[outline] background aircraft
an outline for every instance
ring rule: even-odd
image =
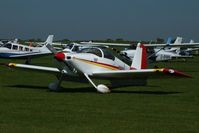
[[[33,47],[20,44],[17,43],[17,40],[13,41],[15,42],[10,42],[3,44],[0,48],[0,57],[3,58],[7,58],[22,59],[26,59],[26,63],[29,64],[33,58],[34,58],[45,55],[50,54],[51,54],[51,50],[50,52],[46,46],[47,42],[50,43],[51,43],[53,39],[53,35],[49,35],[46,41],[43,46],[37,47]]]
[[[156,57],[155,56],[155,61],[165,61],[170,60],[174,58],[189,58],[193,56],[182,55],[180,54],[181,50],[181,47],[179,46],[177,47],[170,47],[158,48],[154,48],[154,52]],[[177,37],[174,43],[172,44],[170,43],[171,39],[172,38],[169,38],[166,44],[169,46],[170,45],[178,45],[182,44],[182,37]]]
[[[97,85],[93,82],[91,78],[105,79],[109,80],[113,83],[123,83],[123,85],[130,83],[144,82],[146,85],[146,78],[157,78],[173,77],[191,77],[187,75],[172,69],[160,68],[162,69],[147,69],[146,58],[146,47],[139,43],[136,49],[136,53],[132,63],[130,66],[120,60],[107,50],[103,48],[93,47],[89,47],[83,49],[77,53],[70,53],[66,52],[66,53],[62,52],[58,53],[50,44],[47,44],[47,48],[55,54],[53,59],[56,65],[56,68],[50,67],[30,65],[10,63],[6,65],[10,67],[15,67],[19,68],[28,69],[53,73],[56,75],[59,81],[58,83],[50,83],[48,87],[52,90],[58,90],[62,81],[64,80],[68,81],[81,82],[90,82],[98,91],[102,93],[107,93],[111,90],[105,85],[101,84]]]
[[[152,61],[164,61],[169,60],[173,58],[189,58],[193,56],[188,55],[181,55],[182,48],[186,48],[187,50],[187,47],[195,47],[193,46],[199,47],[199,43],[189,42],[191,43],[182,43],[182,37],[177,37],[174,43],[171,43],[171,38],[168,38],[168,39],[167,43],[163,44],[144,44],[147,48],[148,58],[150,59],[150,63]],[[124,48],[126,49],[122,51],[118,51],[117,49],[112,49],[114,50],[122,57],[127,60],[132,61],[135,54],[135,49]],[[80,42],[83,44],[88,44],[101,46],[105,46],[124,47],[128,47],[126,46],[132,47],[136,45],[128,44],[124,44],[110,43],[106,43],[88,42]]]
[[[4,42],[0,41],[0,47],[4,44],[2,43]]]

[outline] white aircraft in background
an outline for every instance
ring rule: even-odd
[[[193,56],[188,56],[182,55],[180,54],[181,48],[180,46],[176,47],[173,47],[169,48],[165,47],[167,48],[154,48],[155,56],[156,56],[155,61],[166,61],[170,60],[174,58],[189,58]],[[170,44],[171,39],[169,38],[167,42],[168,45],[178,45],[182,44],[182,37],[177,37],[174,43],[172,44]]]
[[[33,58],[49,54],[51,54],[51,50],[50,52],[49,50],[46,46],[47,42],[52,42],[53,39],[53,35],[49,35],[46,41],[43,46],[39,47],[33,47],[20,44],[19,45],[16,41],[18,40],[13,41],[15,42],[10,42],[3,44],[0,48],[0,58],[11,58],[20,59],[18,58],[23,59],[27,59],[26,63],[29,64]]]
[[[147,51],[150,51],[150,56],[149,54],[148,58],[154,57],[151,59],[154,61],[164,61],[169,60],[173,58],[186,58],[191,57],[193,56],[181,55],[180,54],[181,48],[184,47],[191,47],[195,46],[199,47],[199,43],[192,43],[194,42],[188,43],[182,43],[182,39],[181,37],[177,37],[174,43],[169,43],[171,42],[171,38],[168,39],[167,43],[163,44],[143,44],[147,47]],[[115,49],[119,54],[120,55],[124,58],[131,61],[133,60],[135,53],[135,49],[130,49],[126,48],[126,49],[122,51],[118,51]],[[134,45],[130,44],[124,44],[110,43],[106,43],[88,42],[80,42],[83,44],[88,44],[102,46],[115,46],[117,47],[126,46],[124,47],[128,46],[132,47]]]
[[[0,47],[4,44],[1,40],[0,42]]]
[[[91,47],[93,46],[91,45],[87,46],[89,45],[84,45],[76,43],[64,44],[58,43],[54,43],[52,44],[56,46],[60,46],[64,49],[61,51],[66,52],[72,53],[77,52],[84,48]]]
[[[0,47],[4,45],[6,43],[18,43],[18,39],[16,37],[13,41],[7,40],[1,40],[0,43]]]
[[[76,53],[61,52],[57,53],[57,51],[48,43],[47,46],[51,52],[55,54],[53,59],[56,65],[56,68],[52,67],[39,66],[33,65],[18,64],[12,63],[8,63],[7,66],[40,71],[54,73],[57,77],[59,81],[58,83],[49,83],[49,89],[54,90],[58,90],[62,81],[86,82],[86,83],[90,82],[97,91],[103,93],[107,93],[111,91],[107,86],[102,84],[96,85],[92,80],[93,78],[110,80],[113,83],[120,83],[124,85],[128,83],[135,83],[139,82],[146,81],[146,78],[155,78],[178,77],[191,77],[173,69],[162,68],[160,69],[147,69],[146,56],[146,47],[139,43],[136,49],[136,53],[132,63],[130,66],[120,60],[116,57],[110,52],[104,48],[92,47],[85,48],[80,51]]]
[[[73,43],[75,42],[67,44],[66,44],[54,42],[51,44],[54,46],[61,46],[62,48],[62,50],[61,51],[66,53],[66,52],[70,53],[74,53],[78,52],[83,49],[85,48],[94,47],[99,47],[99,45],[85,44]]]
[[[191,47],[193,48],[189,48],[181,50],[180,49],[180,53],[178,53],[182,55],[191,56],[192,55],[192,51],[198,51],[199,49],[199,48],[197,48]],[[190,40],[190,44],[194,44],[194,40]]]

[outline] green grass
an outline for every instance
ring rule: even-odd
[[[99,132],[128,133],[136,132],[147,133],[188,133],[197,133],[199,130],[199,63],[199,56],[184,63],[179,60],[153,64],[163,67],[172,67],[184,72],[194,77],[193,79],[163,79],[157,80],[154,79],[148,80],[148,86],[139,86],[118,88],[114,90],[109,94],[98,94],[92,86],[88,84],[80,84],[68,82],[63,82],[64,92],[49,92],[47,89],[48,84],[53,81],[57,81],[56,76],[43,73],[31,72],[8,68],[4,65],[0,65],[0,132],[5,133],[9,132],[20,133],[39,133],[37,132],[48,133],[78,132],[85,133]],[[33,60],[33,64],[50,66],[54,66],[50,56],[39,58],[40,59]],[[11,60],[0,59],[0,63],[4,64],[8,62],[15,62],[24,63],[24,60],[9,61]]]

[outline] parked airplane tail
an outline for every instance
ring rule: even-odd
[[[54,35],[49,35],[45,42],[45,45],[50,44],[52,44]]]
[[[147,55],[146,48],[143,44],[139,43],[138,44],[136,50],[135,55],[133,59],[133,61],[131,67],[133,69],[146,69],[147,67]]]
[[[182,42],[182,37],[177,37],[174,43],[175,44],[181,44]]]
[[[194,43],[194,40],[190,40],[190,44]]]
[[[169,37],[166,43],[167,45],[171,44],[171,42],[172,38],[170,37]]]
[[[180,52],[180,47],[173,47],[168,50],[178,53],[177,54],[181,53]],[[182,44],[182,37],[177,37],[174,43],[174,44],[178,44],[178,45]]]
[[[14,41],[12,42],[17,44],[18,43],[18,39],[16,37]]]

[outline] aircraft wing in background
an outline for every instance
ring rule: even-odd
[[[178,44],[142,44],[145,46],[150,48],[159,47],[187,47],[185,48],[192,47],[199,47],[199,43],[182,43]],[[83,44],[87,44],[101,46],[110,46],[121,47],[125,47],[134,45],[136,44],[129,44],[115,43],[104,43],[90,42],[80,42]]]

